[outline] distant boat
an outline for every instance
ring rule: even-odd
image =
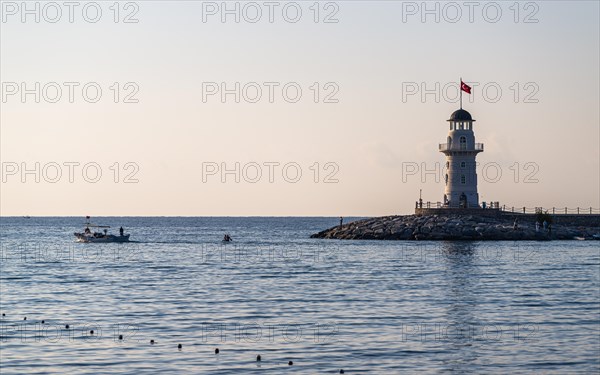
[[[24,219],[29,219],[32,217],[28,216],[23,216]]]
[[[81,233],[75,232],[76,242],[89,243],[100,243],[129,242],[130,234],[125,234],[123,233],[117,236],[117,235],[108,234],[108,229],[111,226],[106,226],[93,224],[89,222],[90,216],[85,217],[88,221],[84,223],[85,227],[84,231]],[[90,228],[99,228],[104,229],[104,233],[90,230]]]

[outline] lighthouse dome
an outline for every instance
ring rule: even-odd
[[[459,109],[452,113],[449,120],[446,121],[474,121],[476,120],[473,120],[471,114],[467,111],[463,109]]]

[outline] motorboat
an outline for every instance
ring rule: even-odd
[[[108,230],[111,226],[100,225],[94,224],[89,221],[90,217],[86,216],[87,221],[84,223],[85,227],[84,231],[81,233],[75,232],[76,242],[87,243],[100,243],[129,242],[130,234],[126,234],[121,231],[120,235],[109,234]]]

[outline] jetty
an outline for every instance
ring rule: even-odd
[[[479,241],[492,240],[567,240],[598,239],[600,232],[600,214],[590,213],[550,215],[547,209],[536,213],[523,213],[507,211],[500,209],[455,209],[417,208],[414,215],[406,215],[388,216],[365,219],[333,227],[312,235],[311,238],[358,240],[475,240]]]

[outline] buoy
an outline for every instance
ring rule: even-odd
[[[119,340],[123,340],[123,335],[119,335]]]
[[[182,349],[182,344],[178,344],[178,349]]]
[[[293,365],[293,361],[289,361],[288,364],[289,366]]]
[[[44,324],[45,324],[45,320],[42,320],[41,323]]]
[[[93,335],[94,334],[94,330],[90,330],[90,334]]]
[[[23,320],[27,320],[27,316],[26,318],[25,316]]]
[[[65,326],[65,329],[69,329],[69,325],[67,323]]]
[[[257,361],[261,361],[261,355],[257,355],[256,360]]]
[[[345,373],[343,369],[340,369],[340,372],[338,373],[343,374]]]
[[[2,313],[2,316],[5,317],[5,313]]]
[[[155,342],[152,338],[150,341],[150,344],[154,344]]]
[[[219,348],[216,348],[214,352],[216,353],[214,354],[219,354],[220,350],[219,352]]]

